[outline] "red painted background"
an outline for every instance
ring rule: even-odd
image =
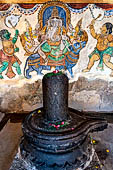
[[[87,3],[69,3],[68,5],[73,8],[78,9],[82,8],[88,5]],[[104,8],[102,9],[108,10],[113,9],[113,4],[108,4],[104,3],[106,4],[100,3],[95,4],[99,7]],[[18,5],[21,5],[19,6],[25,9],[29,9],[34,7],[36,4],[25,4],[23,3]],[[0,11],[7,10],[11,5],[12,4],[0,4]]]

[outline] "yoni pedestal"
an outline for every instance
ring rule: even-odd
[[[23,131],[23,140],[21,141],[20,148],[22,158],[33,166],[38,170],[74,170],[78,168],[85,169],[87,161],[89,161],[92,155],[92,146],[90,138],[88,134],[90,132],[102,130],[107,127],[107,121],[100,119],[83,117],[82,112],[69,108],[68,107],[68,79],[66,75],[61,72],[57,72],[55,73],[50,73],[45,75],[42,82],[43,88],[43,108],[38,109],[32,112],[25,120],[22,127]]]

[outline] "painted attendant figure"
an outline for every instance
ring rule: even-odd
[[[21,71],[20,67],[21,61],[16,57],[14,53],[19,51],[19,47],[18,49],[15,44],[17,40],[19,32],[17,31],[19,30],[15,30],[15,35],[12,39],[10,35],[12,35],[7,31],[9,30],[4,29],[0,31],[0,36],[2,43],[3,49],[0,50],[0,62],[2,65],[0,68],[0,79],[3,79],[2,72],[6,70],[7,68],[7,72],[6,74],[8,78],[12,78],[15,77],[15,74],[12,68],[13,67],[15,67],[18,74],[19,75],[21,75]]]
[[[89,62],[87,68],[82,71],[85,72],[89,72],[93,65],[94,65],[95,61],[99,61],[99,64],[97,68],[101,68],[102,71],[103,69],[103,62],[108,68],[112,69],[111,77],[112,75],[113,77],[113,63],[110,62],[110,60],[113,54],[113,39],[112,30],[113,26],[112,24],[108,22],[102,25],[101,30],[101,34],[97,34],[95,31],[94,27],[95,19],[93,19],[90,26],[90,31],[92,36],[96,39],[97,39],[97,43],[95,48],[93,52],[89,55]]]

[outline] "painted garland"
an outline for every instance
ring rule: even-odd
[[[0,11],[0,16],[6,16],[10,14],[17,8],[21,14],[30,15],[35,13],[42,5],[43,4],[36,4],[33,8],[29,9],[25,9],[23,8],[18,4],[12,4],[9,8],[9,9],[4,11]],[[94,4],[89,4],[86,6],[80,9],[75,9],[69,6],[68,7],[68,3],[67,6],[71,12],[78,14],[80,14],[84,12],[88,9],[89,9],[90,6],[93,5],[93,8],[100,9],[101,9],[101,8],[97,6]],[[105,13],[105,17],[108,17],[113,16],[113,9],[107,10],[102,9],[106,12]]]

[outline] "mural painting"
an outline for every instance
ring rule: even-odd
[[[22,35],[24,39],[23,42],[23,46],[26,51],[29,55],[31,53],[31,48],[32,50],[32,54],[27,59],[25,65],[24,71],[26,78],[31,78],[30,71],[31,73],[34,69],[37,73],[38,74],[42,74],[43,69],[47,70],[51,70],[52,66],[55,70],[68,70],[72,78],[73,77],[74,77],[72,70],[73,66],[75,66],[79,58],[79,53],[82,48],[84,48],[87,42],[88,38],[86,31],[82,30],[81,26],[82,24],[82,19],[79,20],[75,28],[74,29],[72,25],[70,22],[70,12],[68,8],[63,4],[59,2],[55,3],[55,2],[48,3],[43,6],[39,13],[39,24],[37,29],[36,37],[38,40],[37,44],[32,42],[34,41],[34,40],[32,32],[32,28],[28,22],[28,35],[29,35],[27,39],[26,36],[26,32]],[[28,44],[28,40],[29,38],[29,46],[24,46]],[[28,65],[28,69],[26,69],[27,64]]]
[[[110,62],[110,60],[113,54],[113,39],[112,30],[113,26],[112,23],[108,22],[106,22],[106,23],[102,25],[101,29],[101,33],[99,34],[96,33],[94,28],[94,24],[96,19],[93,19],[90,25],[90,32],[93,38],[94,38],[98,41],[97,42],[96,46],[94,50],[89,56],[89,62],[87,68],[82,71],[85,72],[89,72],[93,65],[94,65],[95,61],[98,61],[99,59],[99,65],[98,63],[97,70],[99,67],[102,71],[104,66],[103,64],[105,64],[105,65],[113,70],[113,63]],[[113,76],[113,72],[112,71],[111,76]]]
[[[15,30],[15,35],[12,39],[11,35],[10,31],[9,33],[7,29],[4,29],[0,31],[0,36],[2,43],[3,48],[0,51],[0,61],[2,66],[0,68],[0,78],[3,79],[2,72],[6,70],[7,68],[7,74],[6,72],[7,77],[12,78],[16,75],[15,74],[13,71],[12,67],[15,67],[18,75],[22,74],[21,73],[21,71],[20,67],[21,61],[17,58],[18,57],[14,54],[19,51],[19,49],[16,45],[16,43],[18,36],[18,30]]]
[[[105,70],[108,69],[111,71],[110,76],[113,77],[113,63],[112,59],[113,53],[113,25],[112,21],[113,9],[107,10],[93,4],[82,5],[79,9],[70,4],[65,4],[61,2],[56,1],[52,1],[44,4],[28,4],[32,6],[31,8],[25,8],[21,7],[21,4],[10,4],[12,5],[5,4],[5,8],[2,4],[0,10],[1,22],[3,26],[0,26],[0,79],[31,79],[32,77],[43,76],[47,72],[57,70],[61,70],[67,74],[70,79],[74,79],[75,74],[79,73],[84,75],[86,74],[90,75],[90,73],[98,74],[98,70],[100,71],[99,74],[104,70],[104,74],[106,74]]]

